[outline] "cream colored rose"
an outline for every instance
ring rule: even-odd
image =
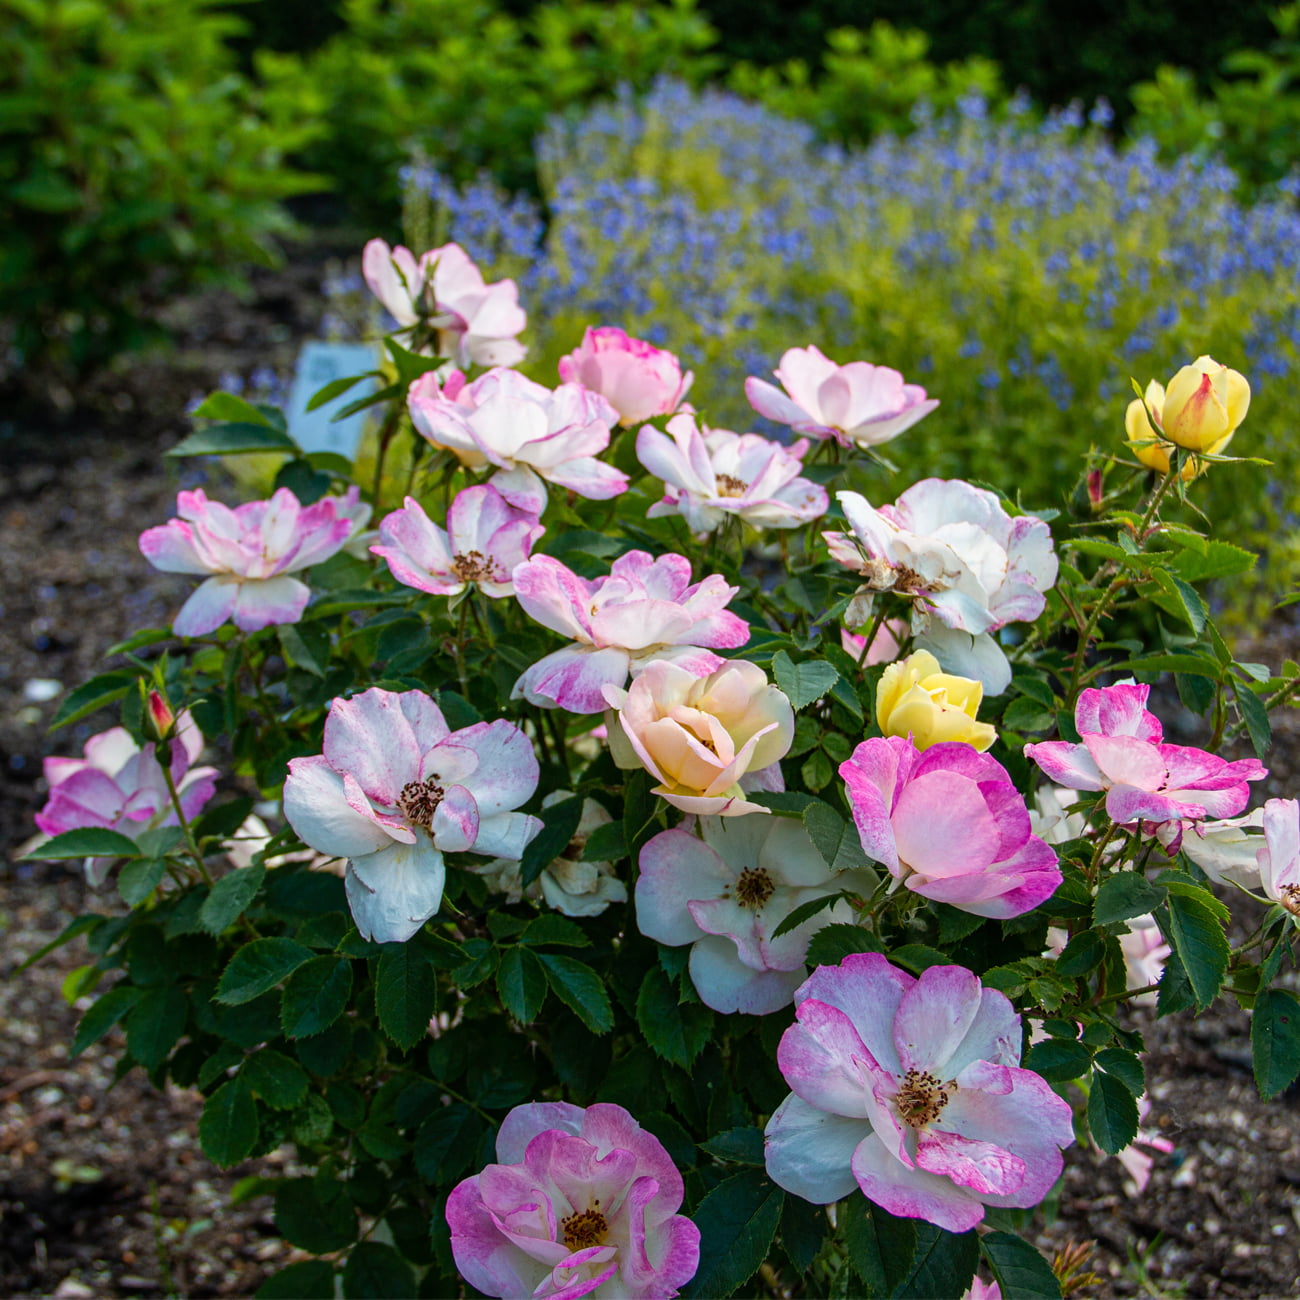
[[[762,770],[776,763],[791,747],[795,715],[789,701],[755,664],[738,660],[701,679],[667,660],[651,662],[626,690],[605,686],[605,697],[615,712],[609,722],[610,749],[616,763],[624,769],[643,767],[660,783],[653,791],[680,809],[699,815],[736,815],[767,810],[745,800],[741,779],[753,790]]]
[[[928,650],[920,650],[886,667],[877,689],[876,709],[878,725],[885,736],[910,737],[920,751],[940,742],[966,742],[982,753],[993,744],[997,735],[994,726],[975,720],[983,693],[983,685],[978,681],[941,672],[938,660]]]

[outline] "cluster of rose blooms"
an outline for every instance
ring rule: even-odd
[[[827,492],[801,474],[810,439],[867,449],[897,436],[938,405],[894,370],[861,362],[838,366],[814,347],[790,349],[775,372],[782,389],[752,377],[745,388],[755,410],[803,436],[790,444],[706,426],[684,399],[692,381],[673,355],[611,328],[590,329],[551,389],[514,371],[524,319],[511,281],[489,286],[455,244],[417,257],[372,241],[363,260],[368,283],[413,344],[487,370],[472,381],[449,363],[410,385],[412,425],[473,477],[438,523],[414,497],[381,520],[373,546],[398,582],[428,594],[510,600],[564,643],[520,675],[512,697],[596,719],[619,768],[645,768],[658,795],[686,816],[643,846],[632,900],[638,929],[663,945],[690,945],[689,976],[708,1007],[758,1016],[796,1006],[777,1059],[792,1092],[766,1125],[767,1171],[783,1189],[821,1205],[860,1190],[890,1212],[965,1232],[990,1206],[1035,1206],[1055,1182],[1073,1132],[1070,1106],[1020,1061],[1022,1024],[1007,998],[959,966],[932,967],[917,979],[874,954],[807,971],[808,942],[820,926],[857,919],[853,902],[902,888],[982,917],[1011,919],[1043,903],[1063,879],[1053,844],[1087,829],[1068,792],[1099,792],[1111,822],[1190,855],[1208,871],[1300,912],[1300,804],[1279,800],[1241,818],[1262,765],[1165,743],[1143,685],[1084,690],[1074,718],[1080,739],[1028,745],[1024,751],[1056,785],[1033,810],[989,750],[997,733],[976,717],[983,694],[1005,691],[1012,672],[996,633],[1041,615],[1058,566],[1046,522],[1008,513],[995,494],[960,481],[924,480],[878,508],[854,491],[838,493],[848,529],[824,534],[829,552],[860,584],[845,621],[861,629],[882,592],[908,598],[912,623],[844,639],[861,664],[888,661],[909,636],[914,650],[885,667],[876,697],[880,736],[862,741],[839,769],[865,854],[888,873],[832,871],[802,825],[747,797],[784,788],[780,764],[795,735],[792,704],[756,664],[716,654],[746,644],[749,625],[726,607],[739,590],[717,573],[695,582],[685,556],[628,551],[593,581],[533,549],[544,532],[548,485],[600,501],[620,495],[629,478],[601,458],[617,426],[637,426],[636,455],[665,490],[650,515],[680,514],[699,536],[734,516],[757,529],[802,527],[828,510]],[[371,689],[330,703],[320,755],[292,760],[282,799],[285,816],[306,846],[345,865],[346,896],[360,934],[379,942],[406,941],[440,910],[447,852],[481,855],[485,877],[514,900],[521,895],[519,860],[542,823],[519,809],[535,795],[540,771],[529,734],[505,719],[452,729],[428,694]],[[669,1296],[697,1270],[698,1230],[680,1213],[683,1181],[661,1144],[618,1106],[539,1103],[516,1108],[500,1127],[497,1163],[458,1185],[447,1206],[457,1267],[485,1294]],[[296,574],[371,535],[356,491],[304,507],[288,489],[233,509],[182,491],[176,519],[142,534],[140,548],[156,568],[204,577],[173,624],[178,636],[204,637],[229,620],[245,633],[301,619],[311,590]],[[89,825],[132,831],[194,816],[213,792],[217,772],[194,765],[203,741],[185,714],[175,721],[168,782],[153,754],[118,728],[89,740],[82,760],[48,759],[49,802],[37,822],[49,834]],[[1143,463],[1167,472],[1173,446],[1217,455],[1242,419],[1250,393],[1241,376],[1203,357],[1129,410],[1130,443]],[[592,916],[629,898],[612,865],[561,857],[530,890],[569,915]],[[778,926],[797,906],[834,894],[838,900],[780,936]],[[580,837],[610,817],[587,800]]]

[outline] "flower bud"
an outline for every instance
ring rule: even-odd
[[[1142,399],[1135,399],[1128,404],[1125,420],[1128,445],[1140,463],[1162,476],[1169,472],[1174,445],[1162,435],[1168,398],[1165,387],[1153,379],[1148,385]],[[1180,472],[1181,481],[1189,482],[1208,468],[1208,462],[1189,456]],[[1203,449],[1211,454],[1219,454],[1232,439],[1234,428]]]
[[[979,681],[941,672],[938,660],[928,650],[920,650],[886,667],[877,689],[877,720],[883,735],[910,738],[919,751],[941,742],[966,742],[982,753],[992,745],[997,735],[994,726],[975,720],[984,689]]]
[[[175,715],[163,695],[158,690],[150,690],[147,696],[145,715],[150,738],[156,741],[163,741],[169,737],[175,724]]]
[[[1241,374],[1203,355],[1192,364],[1179,370],[1167,386],[1161,422],[1164,436],[1177,445],[1193,451],[1211,451],[1229,437],[1244,420],[1250,401],[1250,386]]]

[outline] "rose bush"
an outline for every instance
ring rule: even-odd
[[[89,946],[74,993],[94,996],[71,1045],[73,1055],[122,1022],[121,1065],[204,1095],[200,1143],[224,1167],[290,1143],[302,1172],[249,1186],[274,1196],[277,1228],[303,1254],[259,1295],[792,1296],[912,1294],[1059,1297],[1082,1257],[1041,1258],[1031,1238],[1074,1138],[1117,1157],[1141,1186],[1167,1143],[1139,1130],[1143,1040],[1128,1006],[1143,998],[1165,1017],[1232,996],[1253,1012],[1256,1080],[1267,1097],[1290,1086],[1300,1065],[1300,1006],[1281,980],[1300,907],[1300,818],[1294,798],[1248,808],[1270,741],[1270,713],[1294,699],[1300,670],[1237,663],[1197,585],[1246,571],[1251,554],[1199,530],[1182,502],[1214,476],[1252,472],[1218,454],[1245,414],[1244,379],[1203,358],[1174,378],[1153,416],[1163,433],[1154,474],[1123,457],[1136,417],[1117,408],[1064,517],[963,481],[924,477],[900,492],[867,451],[885,441],[906,461],[907,429],[936,405],[888,366],[792,347],[781,361],[785,392],[752,381],[754,405],[818,441],[814,448],[715,429],[682,402],[690,377],[675,356],[607,327],[592,328],[555,375],[518,373],[524,318],[511,284],[488,285],[453,244],[422,255],[372,243],[366,277],[394,316],[375,458],[361,466],[294,448],[281,413],[219,393],[187,451],[285,451],[276,494],[235,508],[182,492],[176,521],[142,520],[141,550],[157,566],[205,578],[170,628],[144,628],[119,648],[123,663],[69,693],[58,727],[118,713],[74,758],[51,758],[35,858],[83,859],[102,902],[60,936]],[[1199,746],[1164,740],[1168,686],[1203,723]],[[1253,893],[1259,925],[1233,920],[1241,891]]]

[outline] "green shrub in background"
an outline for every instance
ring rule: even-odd
[[[0,231],[0,317],[23,365],[47,359],[81,368],[145,340],[149,306],[253,262],[271,262],[278,254],[272,237],[291,228],[280,199],[319,186],[319,181],[285,167],[285,154],[304,145],[317,130],[310,98],[260,91],[236,71],[227,40],[240,27],[237,18],[215,11],[214,0],[0,0]]]

